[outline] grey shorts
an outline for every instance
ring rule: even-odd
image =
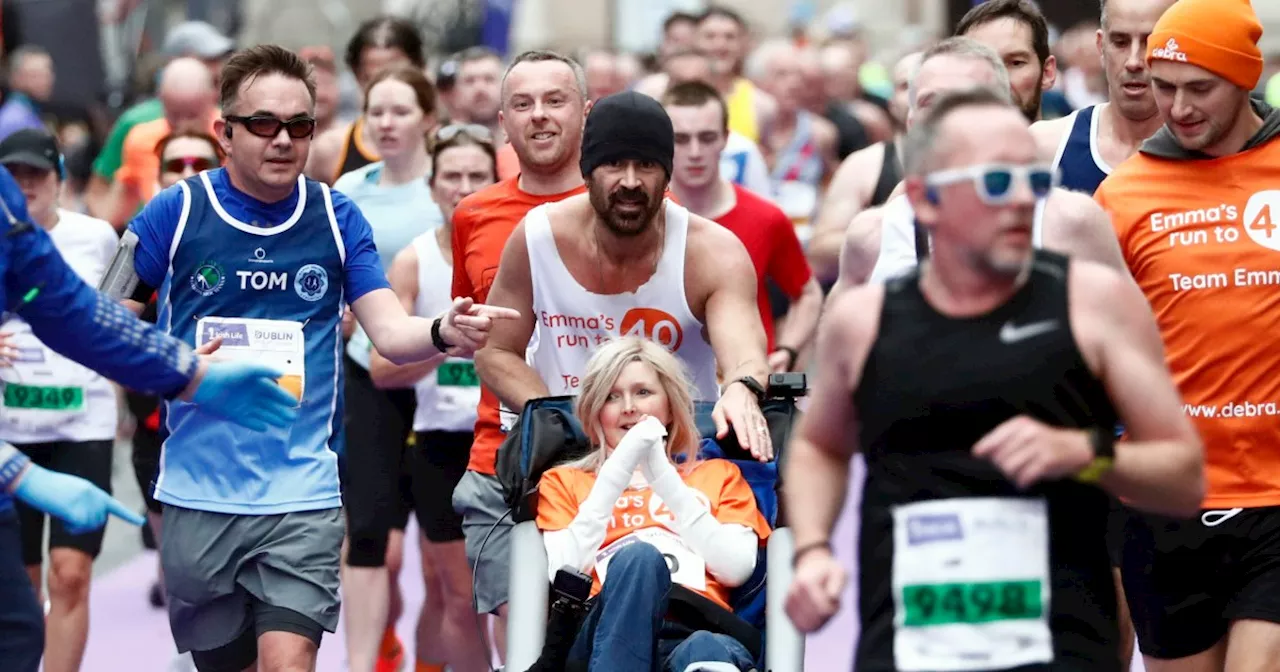
[[[473,572],[478,613],[494,613],[508,601],[510,561],[510,536],[514,527],[503,497],[503,490],[497,477],[468,470],[455,488],[452,501],[455,512],[463,518],[462,528],[465,539],[465,550]]]
[[[160,554],[172,633],[179,652],[212,651],[230,643],[255,624],[254,605],[263,604],[292,611],[312,620],[329,633],[335,632],[339,617],[339,571],[344,525],[341,508],[261,516],[214,513],[164,505]]]

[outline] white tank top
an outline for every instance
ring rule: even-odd
[[[880,250],[876,263],[868,282],[881,282],[909,271],[916,267],[918,261],[915,245],[914,214],[908,198],[904,195],[899,195],[886,203],[882,210]],[[1032,237],[1033,247],[1042,248],[1044,204],[1047,199],[1040,199],[1037,203],[1034,216]]]
[[[470,432],[474,429],[480,397],[480,390],[473,360],[462,358],[449,358],[415,385],[417,405],[412,428],[419,432],[431,431]],[[451,294],[452,272],[451,260],[444,258],[437,241],[435,230],[416,236],[411,243],[418,257],[418,290],[414,308],[415,315],[426,317],[438,315],[447,310],[452,303]]]
[[[576,395],[588,360],[597,345],[612,336],[643,335],[665,346],[683,362],[692,378],[697,400],[716,401],[719,396],[716,363],[712,349],[703,336],[704,328],[688,306],[684,277],[689,211],[667,199],[665,244],[655,272],[635,293],[604,295],[589,292],[578,284],[560,258],[544,205],[531,210],[524,219],[532,282],[535,335],[526,359],[538,373],[553,395]]]
[[[117,397],[111,381],[48,348],[33,334],[29,325],[15,316],[4,328],[13,335],[11,345],[18,351],[12,366],[0,369],[3,393],[0,403],[0,439],[17,444],[69,441],[76,442],[114,440],[118,421]],[[76,274],[87,284],[97,286],[115,254],[119,238],[111,225],[105,221],[65,210],[58,209],[59,221],[49,233],[56,248]]]

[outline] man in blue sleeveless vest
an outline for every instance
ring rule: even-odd
[[[1032,129],[1044,158],[1052,160],[1061,177],[1062,187],[1091,195],[1116,166],[1136,153],[1140,144],[1158,130],[1163,124],[1151,91],[1150,72],[1145,58],[1147,39],[1161,16],[1176,0],[1106,0],[1102,3],[1101,28],[1097,34],[1097,44],[1104,64],[1109,102],[1079,110],[1063,118],[1033,124]]]
[[[204,413],[232,420],[258,432],[270,425],[287,426],[295,415],[293,398],[273,382],[280,372],[259,364],[214,362],[197,359],[188,346],[139,321],[84,283],[60,256],[46,230],[32,224],[22,192],[8,171],[0,166],[0,302],[7,314],[19,314],[47,347],[135,390],[167,397],[180,396],[199,405]],[[39,667],[45,643],[43,614],[22,562],[18,523],[11,497],[63,520],[74,534],[102,528],[110,514],[139,526],[144,520],[85,479],[42,469],[8,443],[0,443],[0,657],[6,671],[35,672]],[[17,394],[5,401],[20,404],[26,401]]]
[[[154,497],[165,505],[161,557],[172,632],[180,652],[189,652],[200,671],[244,670],[261,658],[264,670],[313,669],[322,633],[337,627],[340,550],[344,533],[336,455],[342,441],[341,318],[348,303],[380,354],[400,364],[442,355],[468,356],[484,342],[491,319],[516,315],[457,299],[447,313],[433,320],[408,316],[386,281],[367,220],[346,197],[302,176],[314,131],[315,86],[308,65],[290,50],[263,44],[235,54],[223,69],[221,92],[223,116],[214,126],[227,158],[226,168],[204,172],[162,192],[131,223],[123,245],[133,244],[138,299],[158,288],[159,324],[181,340],[207,349],[218,346],[218,356],[267,362],[283,370],[282,384],[299,399],[298,420],[285,429],[249,435],[182,402],[167,403],[168,432]]]

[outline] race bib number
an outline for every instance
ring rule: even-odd
[[[916,503],[895,507],[892,585],[895,604],[895,664],[903,672],[945,671],[956,672],[1007,668],[1053,661],[1053,641],[1048,621],[1050,598],[1047,507],[1043,500],[1004,498],[959,498]]]
[[[437,385],[441,387],[479,387],[479,382],[473,361],[468,360],[452,360],[442,363],[436,370]]]
[[[74,412],[82,410],[84,406],[84,389],[79,387],[36,386],[9,383],[4,386],[3,404],[6,409],[42,410],[64,412]]]
[[[620,550],[634,543],[647,543],[653,546],[662,554],[668,565],[672,581],[696,591],[706,591],[706,563],[677,535],[663,528],[646,528],[633,532],[597,552],[595,563],[595,569],[602,585],[605,583],[608,563]]]
[[[274,368],[284,373],[277,382],[300,402],[305,396],[305,342],[302,324],[298,322],[262,319],[206,317],[198,320],[196,342],[198,348],[218,337],[224,340],[214,356],[228,360],[257,362]]]
[[[82,420],[90,407],[96,407],[95,394],[101,395],[103,384],[96,374],[44,346],[34,335],[25,323],[15,320],[11,343],[16,353],[10,367],[0,371],[3,378],[3,399],[0,403],[0,424],[12,431],[27,435],[43,435]]]

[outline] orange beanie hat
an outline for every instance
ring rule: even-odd
[[[1263,57],[1258,45],[1263,29],[1253,10],[1249,0],[1179,0],[1161,16],[1148,40],[1147,61],[1162,60],[1190,63],[1209,71],[1246,90],[1255,89],[1263,69]]]

